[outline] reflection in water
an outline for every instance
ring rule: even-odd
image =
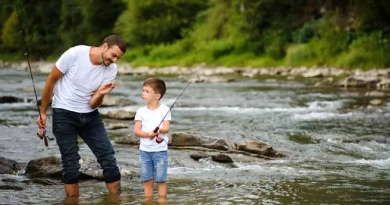
[[[76,197],[65,197],[64,202],[63,200],[63,205],[78,205],[79,203],[79,198],[78,196]]]

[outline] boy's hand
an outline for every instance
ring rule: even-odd
[[[159,132],[155,133],[152,131],[153,132],[148,132],[148,138],[152,140],[159,134],[157,133]]]

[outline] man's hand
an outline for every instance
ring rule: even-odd
[[[105,95],[106,94],[110,92],[115,88],[115,84],[112,82],[108,82],[110,83],[105,83],[100,86],[95,92],[91,98],[90,103],[89,101],[90,108],[94,109],[98,107],[102,104],[103,100],[103,99]]]
[[[115,88],[115,84],[112,82],[108,82],[110,83],[105,83],[100,86],[97,91],[98,92],[100,93],[98,94],[104,95],[110,92]]]
[[[40,113],[40,117],[39,115],[36,121],[37,124],[39,129],[45,129],[46,125],[46,117],[47,119],[46,113]]]

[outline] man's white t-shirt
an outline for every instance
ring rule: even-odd
[[[163,123],[161,123],[162,120],[167,121],[171,121],[171,113],[169,112],[169,108],[165,105],[161,104],[158,108],[154,110],[150,110],[145,106],[138,109],[136,113],[134,121],[141,121],[141,130],[145,132],[152,132],[161,122],[160,128],[163,128]],[[164,141],[160,143],[156,143],[156,138],[152,139],[148,138],[140,138],[140,145],[139,149],[143,151],[151,152],[166,151],[168,148],[168,144],[169,139],[166,133],[158,135],[164,139]]]
[[[103,64],[99,65],[93,65],[90,60],[89,55],[91,46],[80,45],[71,48],[66,51],[62,55],[57,61],[55,65],[63,74],[63,77],[56,83],[52,100],[52,108],[60,108],[80,113],[88,113],[94,111],[89,107],[89,102],[94,92],[99,88],[102,83],[113,82],[117,74],[117,66],[115,63],[111,63],[108,67]]]

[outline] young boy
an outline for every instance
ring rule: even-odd
[[[171,114],[168,106],[159,103],[166,91],[166,86],[163,80],[156,78],[148,78],[143,84],[142,98],[146,102],[146,106],[142,107],[137,110],[135,118],[134,133],[136,136],[140,138],[140,145],[141,179],[143,182],[145,199],[148,198],[153,198],[153,183],[157,181],[158,189],[158,196],[164,198],[167,196],[167,183],[168,154],[167,152],[168,146],[167,142],[169,141],[167,134],[170,128]],[[155,134],[154,130],[159,127],[158,131]]]

